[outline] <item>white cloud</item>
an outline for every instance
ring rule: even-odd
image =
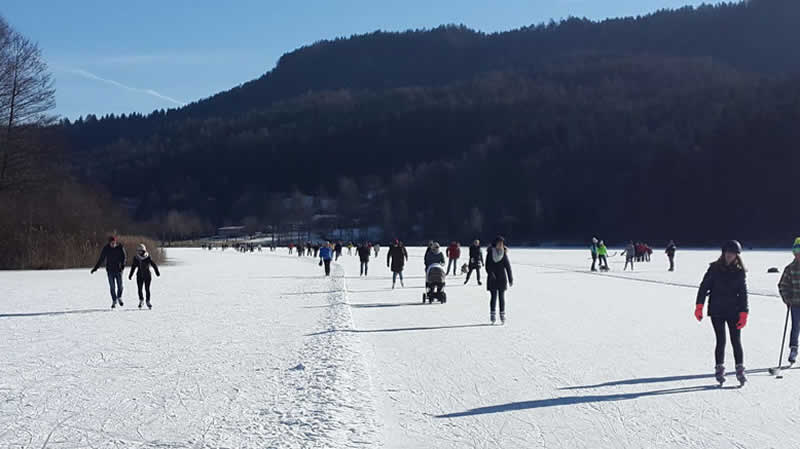
[[[88,79],[105,83],[126,90],[146,94],[161,99],[179,106],[183,106],[187,103],[160,93],[152,89],[133,87],[111,79],[104,78],[86,70],[77,68],[70,68],[60,67],[59,69],[65,72],[71,73]]]

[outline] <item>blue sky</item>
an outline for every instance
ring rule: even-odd
[[[121,1],[117,0],[2,0],[0,12],[12,26],[40,45],[56,79],[57,99],[56,114],[71,118],[90,113],[150,112],[155,109],[172,107],[208,96],[259,76],[272,68],[283,53],[318,40],[382,30],[403,30],[411,28],[429,28],[448,23],[462,24],[488,32],[505,30],[575,15],[595,19],[642,14],[659,9],[701,4],[693,0],[429,0],[384,1],[378,0],[288,0],[232,0],[228,2],[204,0]]]

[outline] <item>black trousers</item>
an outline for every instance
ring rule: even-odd
[[[453,275],[454,275],[458,274],[456,272],[458,263],[458,259],[454,259],[450,258],[449,261],[447,271],[447,276],[448,274],[449,276],[451,267],[453,268]]]
[[[146,292],[146,298],[148,302],[151,298],[150,287],[152,279],[151,277],[137,277],[138,295],[140,300],[144,300],[145,298],[143,294],[143,286]]]
[[[472,272],[475,271],[476,273],[478,283],[481,283],[480,276],[481,271],[480,267],[470,267],[466,277],[465,284],[469,281]]]
[[[328,276],[330,275],[330,270],[331,270],[330,266],[331,264],[331,260],[323,260],[324,269],[325,271],[325,275]]]
[[[674,271],[674,256],[668,256],[670,265],[669,271]]]
[[[608,267],[607,256],[603,255],[599,255],[600,266],[603,268],[608,269]]]
[[[499,310],[502,315],[505,311],[505,290],[490,290],[491,297],[490,302],[490,311],[493,315],[495,312],[498,300],[499,300]]]
[[[743,351],[741,341],[741,330],[736,328],[738,318],[731,318],[711,317],[712,322],[716,338],[715,361],[717,365],[724,364],[725,359],[726,337],[726,324],[730,335],[731,344],[733,348],[735,363],[738,365],[743,363]]]
[[[591,271],[596,271],[596,264],[598,256],[596,254],[592,254],[592,260]]]
[[[368,262],[365,261],[361,261],[361,275],[362,275],[366,276],[368,271]]]

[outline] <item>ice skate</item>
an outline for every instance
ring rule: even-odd
[[[716,365],[715,370],[715,375],[716,379],[720,386],[721,387],[724,383],[726,381],[725,376],[725,369],[724,365]]]
[[[744,365],[740,364],[736,366],[736,377],[740,384],[740,387],[744,386],[747,381],[747,379],[745,373],[745,369]]]

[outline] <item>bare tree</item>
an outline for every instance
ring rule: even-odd
[[[53,118],[46,113],[55,107],[55,92],[51,75],[39,49],[38,45],[15,31],[0,16],[0,127],[0,191],[23,184],[28,181],[35,171],[32,161],[41,145],[27,137],[29,131],[51,123]]]

